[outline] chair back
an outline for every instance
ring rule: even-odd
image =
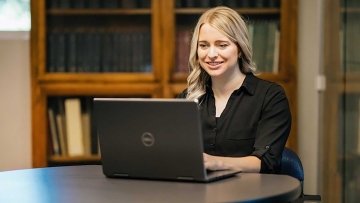
[[[282,155],[281,168],[280,174],[288,175],[298,179],[302,184],[304,180],[304,173],[302,164],[300,159],[296,153],[288,148],[284,148]]]
[[[308,195],[303,193],[304,172],[303,168],[302,163],[298,155],[293,151],[288,148],[285,147],[282,154],[281,167],[281,169],[280,174],[287,175],[291,176],[299,180],[301,184],[301,195],[299,199],[295,201],[297,203],[301,203],[310,201],[311,202],[321,202],[321,196],[319,195]]]

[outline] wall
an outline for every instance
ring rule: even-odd
[[[30,57],[28,33],[8,33],[0,32],[0,93],[1,97],[0,102],[0,171],[25,168],[31,168],[31,133],[30,104],[31,100],[30,93]]]
[[[298,48],[298,122],[298,152],[303,164],[305,176],[304,185],[304,194],[319,194],[319,183],[318,179],[319,175],[319,138],[320,134],[319,123],[319,99],[321,92],[322,85],[321,78],[318,77],[321,65],[322,39],[321,41],[322,31],[322,0],[299,0],[299,7]]]

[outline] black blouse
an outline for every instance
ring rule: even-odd
[[[240,157],[252,155],[258,157],[261,161],[261,173],[276,173],[280,170],[281,154],[283,150],[290,132],[291,124],[291,115],[287,98],[282,87],[278,84],[260,79],[252,74],[248,74],[245,79],[241,87],[233,92],[228,101],[220,117],[216,117],[215,100],[210,84],[207,88],[206,93],[199,100],[203,126],[204,152],[212,155],[234,157]],[[186,98],[186,90],[177,97],[180,98]]]

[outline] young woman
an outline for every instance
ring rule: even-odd
[[[205,166],[211,170],[233,169],[245,172],[278,173],[280,167],[281,155],[290,132],[291,124],[291,115],[287,98],[283,89],[280,85],[260,79],[254,75],[255,71],[255,66],[252,60],[252,49],[249,43],[247,27],[244,21],[236,11],[226,7],[215,7],[205,12],[200,18],[195,28],[191,43],[189,62],[191,72],[188,78],[188,88],[178,97],[198,101],[203,123],[204,155]]]

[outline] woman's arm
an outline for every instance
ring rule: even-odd
[[[290,132],[291,124],[291,115],[287,99],[284,91],[280,85],[273,85],[266,91],[266,96],[263,103],[263,107],[261,117],[258,123],[255,137],[254,150],[252,153],[247,156],[243,157],[217,156],[206,154],[204,154],[204,158],[205,166],[210,170],[233,169],[245,172],[278,173],[281,161],[281,155]]]
[[[226,157],[207,155],[209,154],[203,153],[204,158],[204,162],[206,169],[213,170],[222,170],[229,169],[244,172],[253,172],[257,173],[260,172],[261,165],[261,161],[258,157],[254,156],[238,157]]]

